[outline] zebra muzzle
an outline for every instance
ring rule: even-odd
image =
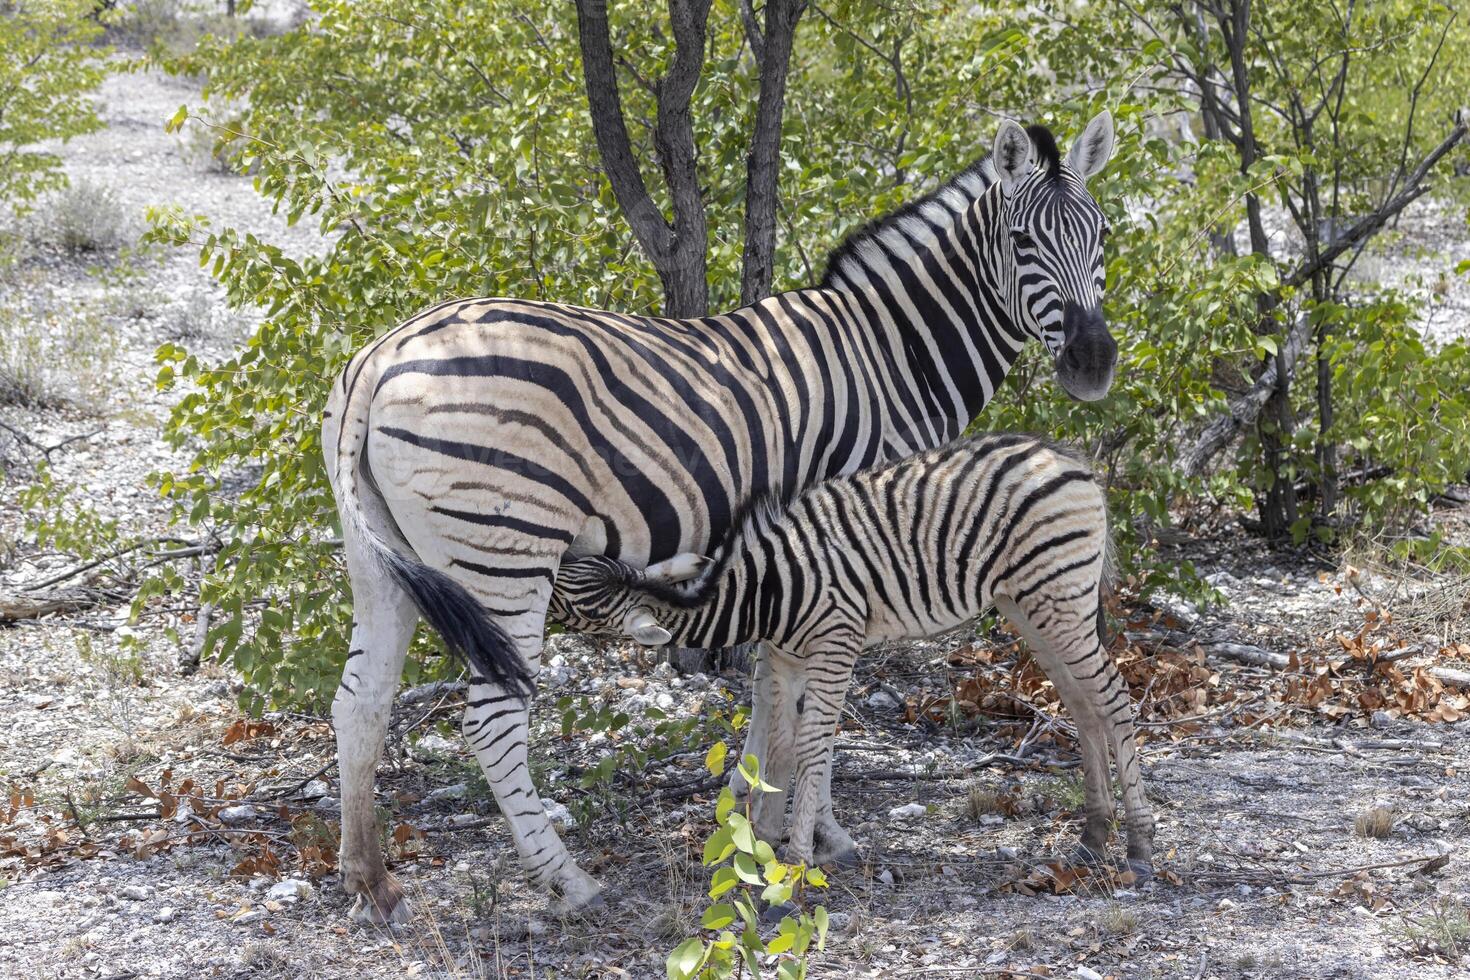
[[[623,621],[623,631],[641,645],[648,646],[659,646],[669,643],[672,638],[671,633],[657,622],[650,610],[646,607],[639,606],[629,610]]]

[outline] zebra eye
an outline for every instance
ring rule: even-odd
[[[1018,248],[1032,249],[1036,247],[1036,242],[1028,233],[1023,230],[1012,230],[1013,240]]]

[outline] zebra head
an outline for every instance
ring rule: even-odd
[[[1042,341],[1053,358],[1060,384],[1074,398],[1090,402],[1102,398],[1111,387],[1118,347],[1108,330],[1101,310],[1104,285],[1103,242],[1108,227],[1102,212],[1085,183],[1104,168],[1113,151],[1114,133],[1111,115],[1106,109],[1091,120],[1063,161],[1050,130],[1037,124],[1025,129],[1013,121],[1005,120],[997,134],[992,159],[1003,199],[1000,215],[1001,228],[996,245],[1004,265],[1007,253],[1014,262],[1013,317]]]

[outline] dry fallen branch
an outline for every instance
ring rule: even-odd
[[[76,611],[93,607],[102,601],[101,596],[94,594],[79,594],[64,596],[53,596],[41,598],[29,598],[0,596],[0,623],[12,623],[40,618],[54,613]]]
[[[1182,649],[1198,648],[1208,657],[1220,658],[1243,664],[1275,670],[1286,670],[1292,668],[1292,660],[1290,656],[1253,645],[1209,637],[1198,637],[1179,631],[1163,629],[1128,631],[1129,640],[1146,643],[1158,643]],[[1446,667],[1431,666],[1424,668],[1429,675],[1447,685],[1470,687],[1470,672]],[[1402,655],[1386,657],[1385,662],[1402,659]]]

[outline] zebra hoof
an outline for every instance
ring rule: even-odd
[[[1082,842],[1075,849],[1072,856],[1072,863],[1076,865],[1095,869],[1108,866],[1105,852],[1097,850]]]
[[[834,842],[830,845],[819,841],[812,857],[812,864],[824,867],[833,867],[844,870],[856,870],[862,868],[865,862],[856,845],[851,840],[844,843]]]
[[[602,909],[607,905],[601,885],[591,876],[579,868],[573,868],[553,888],[552,911],[560,916],[573,917],[582,916]]]
[[[1126,869],[1134,874],[1136,884],[1144,884],[1154,879],[1154,871],[1151,859],[1128,858],[1126,862]]]
[[[349,920],[363,924],[381,927],[408,923],[412,917],[411,907],[401,887],[392,876],[385,873],[375,884],[368,886],[357,894],[355,903],[349,913]]]

